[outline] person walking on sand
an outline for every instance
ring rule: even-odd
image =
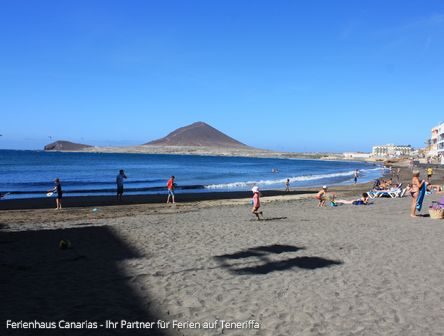
[[[122,201],[124,189],[124,179],[128,178],[127,177],[124,172],[124,170],[120,170],[119,173],[116,178],[117,194],[117,199],[118,201]]]
[[[359,174],[359,170],[357,168],[354,173],[354,184],[357,184],[357,182]]]
[[[263,215],[262,211],[259,210],[261,205],[260,204],[260,198],[261,194],[258,187],[256,186],[255,185],[252,189],[253,195],[253,204],[252,213],[257,216],[257,220],[261,220],[260,216],[262,216],[262,220],[263,219]]]
[[[167,203],[166,201],[167,205],[170,201],[170,196],[173,204],[175,203],[175,197],[174,192],[175,186],[174,179],[175,181],[175,176],[171,176],[167,183],[168,192]]]
[[[421,210],[424,197],[427,183],[424,181],[419,179],[420,173],[419,171],[413,171],[413,175],[410,192],[412,199],[410,216],[415,217],[417,216],[416,211],[420,211]]]
[[[290,180],[288,177],[285,183],[285,192],[290,192]]]
[[[430,183],[431,181],[431,179],[433,175],[433,169],[432,167],[428,167],[426,171],[427,173],[427,182]]]
[[[56,200],[56,210],[58,210],[62,209],[62,197],[63,195],[61,183],[59,178],[56,178],[54,181],[55,185],[53,189],[47,192],[55,192],[57,193]]]

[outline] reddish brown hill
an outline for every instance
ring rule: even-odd
[[[146,145],[169,146],[196,146],[219,147],[249,148],[250,147],[230,137],[209,125],[203,122],[195,122],[194,124],[179,128],[169,134],[163,138],[146,143]]]
[[[93,147],[89,145],[79,144],[67,141],[59,140],[45,146],[44,145],[44,150],[47,151],[53,150],[58,151],[80,151],[86,148]]]

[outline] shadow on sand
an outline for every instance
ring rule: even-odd
[[[152,313],[157,308],[152,306],[148,297],[141,298],[129,284],[130,278],[119,266],[120,261],[141,257],[138,252],[128,246],[108,227],[84,227],[72,229],[13,232],[0,231],[0,296],[1,300],[0,313],[0,335],[167,335],[163,330],[131,329],[105,329],[100,327],[96,329],[41,330],[37,329],[6,330],[6,320],[19,321],[58,321],[62,320],[75,322],[88,321],[104,324],[106,320],[118,321],[122,320],[137,321],[156,321],[160,318]],[[72,247],[64,250],[59,248],[60,239],[70,240]]]
[[[299,257],[289,258],[282,260],[270,260],[273,255],[291,252],[296,252],[306,248],[289,245],[284,245],[274,244],[276,245],[260,246],[251,248],[230,254],[226,254],[213,257],[219,262],[221,266],[229,270],[232,274],[239,275],[253,274],[257,275],[262,274],[266,274],[277,271],[283,271],[290,270],[294,268],[298,268],[310,270],[342,264],[342,262],[337,260],[333,260],[317,257],[309,257],[305,256]],[[247,259],[248,258],[255,258],[254,263],[260,262],[262,264],[250,266],[252,262],[246,261],[242,263],[232,261]]]

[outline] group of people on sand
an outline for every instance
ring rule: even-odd
[[[167,189],[167,195],[168,193],[166,204],[170,203],[175,204],[175,195],[174,193],[176,186],[175,180],[175,176],[171,176],[168,180],[166,185]],[[122,201],[123,194],[124,188],[124,181],[127,177],[124,172],[124,170],[120,170],[119,173],[116,178],[117,192],[117,199],[118,201]]]
[[[363,205],[367,205],[369,200],[369,196],[368,193],[363,193],[360,198],[351,200],[339,199],[337,199],[335,193],[329,192],[329,190],[327,186],[323,186],[321,190],[319,190],[315,197],[318,201],[318,207],[322,207],[325,206],[327,201],[329,201],[332,206],[336,206],[340,204]]]
[[[410,213],[410,217],[418,217],[417,212],[421,211],[424,198],[427,192],[435,191],[438,193],[443,193],[443,186],[430,184],[433,172],[430,167],[426,170],[427,176],[427,180],[420,180],[420,171],[413,171],[413,174],[411,182],[407,187],[407,192],[409,192],[412,198]],[[330,202],[331,206],[335,206],[341,204],[366,205],[369,201],[369,197],[368,193],[363,193],[359,199],[349,200],[337,199],[334,193],[330,192],[327,186],[323,186],[321,190],[317,193],[315,197],[318,201],[318,207],[322,207],[326,205],[326,202]],[[394,187],[393,179],[378,179],[374,186],[374,190],[386,190]],[[397,175],[400,173],[397,170]]]
[[[433,172],[430,167],[427,171],[427,181],[420,179],[420,171],[413,171],[412,183],[407,186],[407,192],[409,192],[412,198],[410,213],[411,217],[417,217],[417,211],[421,211],[422,205],[426,191],[430,192],[434,190],[439,193],[443,192],[443,187],[439,185],[432,185],[431,182]],[[323,186],[318,192],[315,197],[318,201],[318,207],[324,207],[328,201],[332,206],[336,206],[340,204],[363,205],[367,205],[369,201],[369,197],[368,193],[363,193],[360,198],[351,200],[337,199],[335,193],[330,192],[327,186]],[[258,220],[264,219],[260,201],[261,193],[257,185],[252,188],[253,195],[251,203],[253,207],[251,212],[255,215]],[[56,192],[56,210],[62,209],[62,203],[63,193],[60,178],[54,179],[54,188],[48,191],[48,197]],[[122,202],[124,190],[124,181],[127,177],[124,170],[120,170],[116,178],[117,194],[117,200]],[[168,194],[166,203],[175,203],[175,196],[174,191],[176,187],[175,176],[171,176],[168,180],[166,185]],[[392,188],[394,186],[392,178],[378,180],[374,186],[374,190],[384,190]],[[290,191],[290,181],[288,178],[285,183],[285,191]],[[356,184],[359,173],[357,169],[354,175],[354,181]]]
[[[395,186],[397,186],[396,185],[391,178],[386,178],[388,179],[376,179],[372,189],[376,191],[381,190],[387,190]]]
[[[59,178],[54,179],[54,187],[48,191],[47,196],[51,196],[56,192],[56,209],[58,210],[62,209],[62,204],[63,194],[61,182]],[[120,170],[116,178],[116,195],[117,201],[121,202],[123,200],[124,186],[124,181],[127,177],[124,170]],[[171,176],[167,182],[167,189],[168,195],[166,203],[175,203],[175,198],[174,191],[176,187],[175,176]]]
[[[433,173],[432,167],[426,170],[427,176],[427,180],[420,180],[420,171],[413,171],[413,175],[411,183],[408,187],[410,193],[412,197],[411,209],[410,213],[411,217],[415,217],[419,215],[417,215],[417,211],[421,211],[423,201],[426,194],[434,191],[439,194],[443,193],[443,186],[436,184],[432,184],[431,180]]]

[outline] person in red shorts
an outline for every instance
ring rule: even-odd
[[[169,203],[170,201],[170,196],[173,204],[175,203],[175,198],[174,194],[175,182],[174,184],[175,177],[173,176],[171,176],[167,183],[168,193],[167,202],[165,203]]]

